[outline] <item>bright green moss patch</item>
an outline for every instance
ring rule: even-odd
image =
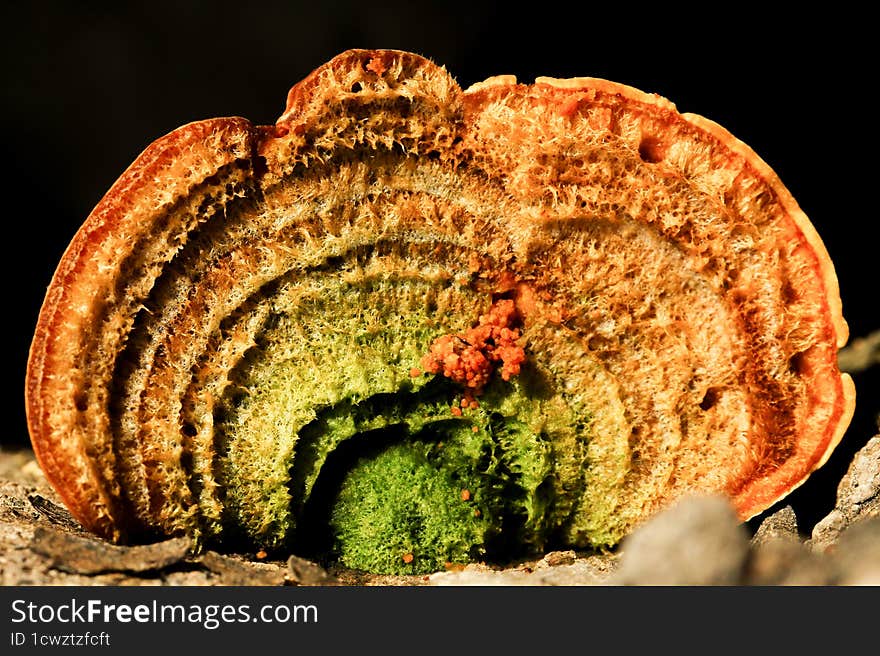
[[[332,533],[325,546],[346,566],[367,571],[399,574],[435,571],[450,563],[469,562],[476,559],[501,560],[543,547],[568,515],[555,513],[553,446],[543,428],[551,423],[542,413],[539,403],[527,398],[519,385],[496,380],[478,406],[458,416],[451,413],[449,402],[455,388],[438,377],[417,391],[376,397],[355,406],[346,403],[329,410],[301,434],[303,450],[292,474],[292,497],[310,497],[296,512],[300,521],[295,530],[307,534],[328,522]],[[335,492],[327,499],[327,485]]]
[[[332,511],[330,522],[340,561],[348,567],[378,573],[427,573],[443,569],[446,563],[467,563],[485,553],[486,534],[494,528],[478,510],[477,505],[449,470],[437,468],[424,454],[427,445],[417,442],[393,445],[372,458],[363,459],[345,478]]]

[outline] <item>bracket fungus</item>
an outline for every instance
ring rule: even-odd
[[[501,75],[464,89],[438,64],[404,51],[353,50],[341,54],[294,86],[276,126],[258,126],[240,117],[192,122],[155,141],[122,174],[73,238],[48,289],[32,345],[26,387],[29,428],[38,461],[74,515],[93,532],[119,543],[186,535],[204,544],[308,552],[375,572],[425,572],[472,559],[494,560],[530,549],[612,547],[648,516],[688,492],[724,493],[744,520],[771,506],[822,465],[843,435],[853,412],[854,389],[835,358],[848,337],[833,265],[816,231],[776,174],[748,147],[711,120],[680,112],[666,99],[606,80],[538,78],[532,85]]]

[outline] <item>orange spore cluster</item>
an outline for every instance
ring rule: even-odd
[[[466,388],[465,397],[470,405],[476,406],[475,396],[479,394],[488,383],[495,369],[500,365],[500,375],[505,381],[520,373],[520,367],[525,358],[524,349],[517,343],[522,333],[514,325],[518,318],[514,300],[503,299],[494,303],[486,314],[480,316],[478,324],[462,334],[441,336],[433,341],[428,354],[422,357],[420,364],[425,371],[434,374],[440,373]]]

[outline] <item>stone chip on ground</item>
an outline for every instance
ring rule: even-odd
[[[242,586],[277,586],[284,585],[286,581],[286,573],[285,569],[277,565],[269,563],[252,563],[241,560],[212,551],[207,551],[196,559],[197,563],[219,576],[223,585]]]
[[[794,509],[789,505],[787,505],[763,519],[751,540],[752,547],[758,546],[763,543],[780,539],[796,541],[800,539],[797,518]]]
[[[316,563],[306,559],[291,554],[287,561],[288,579],[291,583],[304,586],[313,585],[337,585],[339,582],[322,567]]]

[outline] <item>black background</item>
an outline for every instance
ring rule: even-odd
[[[209,2],[156,0],[146,3],[49,1],[5,4],[2,10],[3,134],[4,293],[6,419],[0,445],[28,443],[22,394],[27,352],[45,290],[64,248],[89,212],[126,166],[153,140],[188,121],[239,114],[258,124],[272,124],[283,109],[288,88],[329,58],[350,47],[408,49],[444,65],[463,87],[494,74],[511,73],[527,83],[539,75],[605,77],[668,97],[683,111],[699,113],[720,123],[749,145],[775,169],[815,225],[837,266],[846,316],[855,337],[880,328],[877,310],[877,242],[870,232],[876,222],[876,108],[865,94],[876,84],[876,36],[865,13],[835,2],[781,13],[770,3],[661,4],[645,10],[631,3],[528,4],[460,2]],[[833,489],[853,454],[874,432],[880,397],[875,373],[858,378],[860,412],[834,459],[789,500],[809,524],[833,506]]]

